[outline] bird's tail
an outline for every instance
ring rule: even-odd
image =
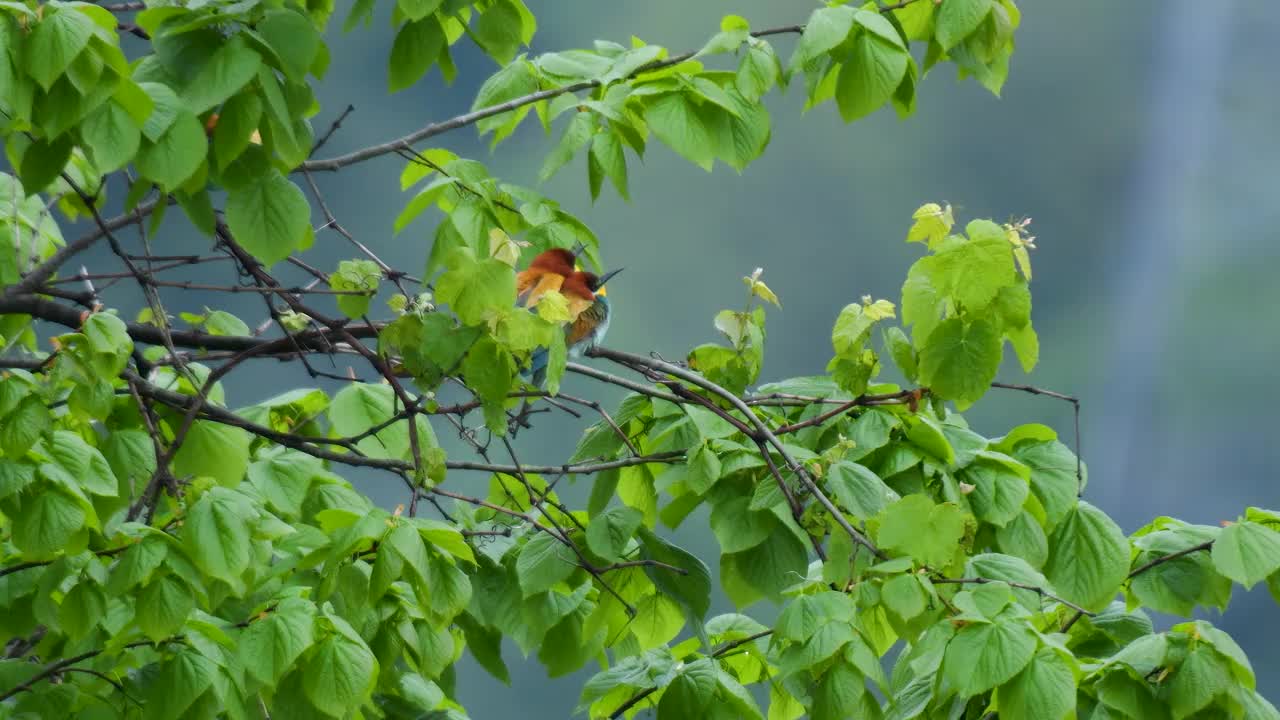
[[[534,350],[531,356],[529,365],[521,370],[522,375],[530,378],[531,384],[540,389],[544,387],[546,379],[549,357],[548,350],[542,346]],[[526,398],[511,427],[511,433],[514,438],[520,427],[527,427],[532,403]]]
[[[547,348],[539,347],[534,350],[531,357],[529,366],[522,371],[523,375],[530,376],[532,384],[540,388],[544,385],[546,378],[549,356]]]

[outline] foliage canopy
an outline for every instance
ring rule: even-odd
[[[1198,608],[1225,608],[1235,584],[1280,589],[1280,514],[1254,507],[1221,529],[1161,517],[1129,536],[1084,498],[1086,469],[1052,428],[1027,423],[991,439],[972,431],[960,414],[992,388],[1007,346],[1029,372],[1040,354],[1031,319],[1031,241],[1025,223],[956,222],[950,207],[928,203],[914,214],[905,239],[922,247],[896,302],[862,297],[838,313],[826,375],[761,383],[768,304],[780,304],[758,271],[745,278],[746,305],[714,316],[721,340],[693,348],[682,363],[597,346],[595,367],[570,361],[562,336],[570,305],[553,291],[534,313],[516,306],[515,271],[547,248],[576,248],[598,270],[604,250],[587,225],[538,191],[495,179],[481,163],[424,142],[473,124],[496,147],[532,115],[559,139],[542,166],[543,179],[582,157],[593,199],[608,185],[627,198],[629,166],[655,139],[698,166],[744,169],[767,148],[772,127],[762,96],[795,84],[808,109],[830,100],[847,122],[887,106],[910,115],[921,74],[947,62],[995,94],[1005,81],[1021,15],[1011,0],[904,0],[891,5],[827,3],[797,26],[757,29],[730,15],[700,50],[678,54],[642,41],[526,56],[538,22],[521,0],[397,0],[387,91],[409,89],[435,68],[451,82],[455,44],[472,42],[502,67],[482,85],[471,112],[342,156],[317,157],[346,114],[317,136],[314,87],[329,67],[332,2],[284,0],[98,4],[4,0],[0,2],[0,124],[12,173],[0,177],[0,595],[0,717],[467,717],[455,697],[456,663],[465,650],[496,678],[508,680],[504,639],[557,675],[598,667],[580,693],[580,711],[595,719],[629,716],[651,707],[663,718],[1277,718],[1237,643],[1202,619],[1155,632],[1149,611],[1189,616]],[[312,177],[393,153],[406,160],[400,185],[411,194],[387,231],[414,234],[418,217],[438,212],[422,276],[391,268],[333,218]],[[545,467],[521,461],[508,436],[530,423],[525,402],[595,418],[569,460]],[[720,549],[718,585],[741,611],[764,601],[782,607],[772,628],[741,612],[709,616],[714,581],[705,561],[662,536],[704,505]],[[316,384],[232,410],[223,388],[265,359],[290,362]],[[260,294],[268,319],[256,326],[220,308],[170,316],[165,297],[193,289]],[[405,484],[408,501],[393,511],[376,507],[339,473],[369,467]],[[155,229],[174,206],[213,243],[207,254],[175,255]],[[565,372],[629,391],[617,408],[558,393]],[[72,257],[104,241],[122,269],[69,274]],[[377,381],[327,375],[313,361],[329,354],[361,360]],[[351,243],[353,257],[323,270],[302,259],[315,242]],[[110,306],[107,286],[131,281],[147,306],[131,320]],[[170,270],[235,266],[225,286],[168,280]],[[537,348],[550,352],[546,388],[531,387],[519,374]],[[556,486],[581,475],[592,482],[587,507],[569,507]],[[469,444],[476,458],[449,457],[436,437],[447,430]],[[373,0],[355,0],[343,29],[369,23]],[[104,218],[108,190],[124,190],[123,215]],[[455,477],[488,477],[484,494],[463,494]],[[55,214],[91,229],[69,243]],[[289,265],[312,275],[304,288],[279,279]],[[908,385],[878,379],[887,358]],[[784,63],[774,41],[799,36]]]

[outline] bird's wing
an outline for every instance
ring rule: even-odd
[[[544,294],[549,291],[558,291],[562,285],[565,278],[559,274],[534,268],[517,273],[517,292],[518,302],[526,307],[533,307]]]
[[[587,338],[599,325],[601,321],[601,305],[593,303],[580,312],[566,329],[566,344],[572,346]]]

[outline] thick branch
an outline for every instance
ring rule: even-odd
[[[327,450],[314,444],[324,442],[339,446],[348,445],[346,440],[308,437],[278,431],[249,421],[224,408],[205,404],[200,411],[200,418],[236,427],[318,458],[352,466],[368,467],[396,472],[407,472],[413,470],[413,464],[402,460],[376,458]],[[673,451],[644,456],[624,458],[602,462],[555,465],[532,465],[522,466],[523,471],[543,474],[591,474],[611,469],[651,463],[667,463],[681,461],[683,452]],[[124,378],[134,383],[140,395],[177,409],[186,410],[197,401],[195,397],[164,389],[150,383],[131,371],[125,370]],[[512,465],[449,460],[445,467],[456,470],[471,470],[516,475],[518,469]]]
[[[78,329],[83,323],[83,312],[63,304],[28,294],[0,298],[0,314],[24,314],[73,329]],[[270,339],[248,336],[220,336],[190,331],[174,331],[170,333],[174,345],[192,349],[223,350],[237,352],[252,350],[266,344],[278,345],[282,350],[292,346],[288,338]],[[303,348],[323,350],[331,346],[335,332],[325,329],[296,333],[293,337]],[[127,323],[128,332],[133,341],[154,345],[164,345],[164,334],[160,328],[150,325]],[[376,337],[379,328],[373,325],[352,325],[345,330],[355,336],[364,339]]]

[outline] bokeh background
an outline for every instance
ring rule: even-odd
[[[1091,472],[1086,498],[1111,514],[1128,534],[1161,514],[1209,525],[1234,518],[1247,504],[1280,508],[1276,357],[1280,352],[1280,284],[1274,281],[1280,250],[1278,188],[1280,101],[1273,71],[1280,66],[1280,9],[1273,3],[1233,1],[1136,3],[1080,0],[1026,4],[1009,80],[999,100],[971,82],[956,82],[952,66],[941,66],[921,83],[916,116],[901,122],[888,110],[846,127],[830,104],[801,115],[801,91],[766,98],[776,123],[771,146],[742,176],[722,166],[706,174],[654,142],[643,163],[631,163],[631,204],[608,189],[592,204],[581,159],[541,188],[587,222],[600,235],[606,265],[627,267],[609,288],[615,311],[609,345],[679,358],[692,346],[714,338],[713,314],[743,302],[741,277],[759,266],[784,308],[770,311],[765,380],[821,372],[830,355],[829,330],[841,307],[865,294],[899,300],[901,282],[921,247],[903,243],[912,210],[926,201],[951,202],[961,224],[975,217],[1035,219],[1034,321],[1041,337],[1042,363],[1030,378],[1009,362],[1000,380],[1031,383],[1076,395],[1082,400],[1083,455]],[[370,28],[328,36],[333,62],[318,94],[324,109],[314,121],[319,132],[350,102],[356,109],[322,154],[327,156],[389,139],[468,110],[475,91],[496,66],[463,41],[455,57],[460,73],[452,88],[434,70],[426,82],[388,98],[385,72],[392,39],[387,3]],[[588,46],[597,37],[626,43],[631,34],[677,51],[699,47],[727,13],[744,15],[756,29],[802,22],[817,4],[763,0],[527,1],[540,20],[532,53]],[[392,237],[392,220],[408,198],[397,187],[402,161],[389,156],[318,179],[338,220],[396,268],[421,273],[437,213]],[[587,672],[554,680],[507,644],[513,687],[503,688],[467,659],[459,676],[460,696],[474,717],[568,718]],[[1226,616],[1209,618],[1231,632],[1253,659],[1263,693],[1280,702],[1280,614],[1263,587],[1235,594]],[[496,176],[530,186],[553,143],[532,119],[494,155],[470,127],[435,139],[435,145],[486,162]],[[1049,422],[1070,442],[1071,412],[1066,403],[996,390],[966,415],[979,431],[993,436],[1020,422]],[[518,445],[525,461],[564,459],[585,422],[540,416]],[[244,405],[309,382],[297,369],[268,362],[227,390],[231,405]],[[172,295],[168,311],[200,311],[203,302],[236,311],[251,324],[264,315],[258,299]],[[208,245],[173,211],[156,239],[157,252],[186,252]],[[354,254],[338,235],[322,232],[307,259],[327,270]],[[717,550],[697,514],[673,537],[713,563]],[[405,499],[385,478],[357,477],[361,486],[388,507]],[[485,478],[454,475],[455,489],[483,494]],[[596,397],[617,395],[569,377],[567,390]],[[103,247],[83,257],[90,267],[113,263]],[[785,60],[795,40],[784,36],[775,42]],[[117,304],[136,310],[140,298],[118,295]],[[761,603],[752,611],[771,618],[775,611]],[[587,480],[565,492],[582,496]]]

